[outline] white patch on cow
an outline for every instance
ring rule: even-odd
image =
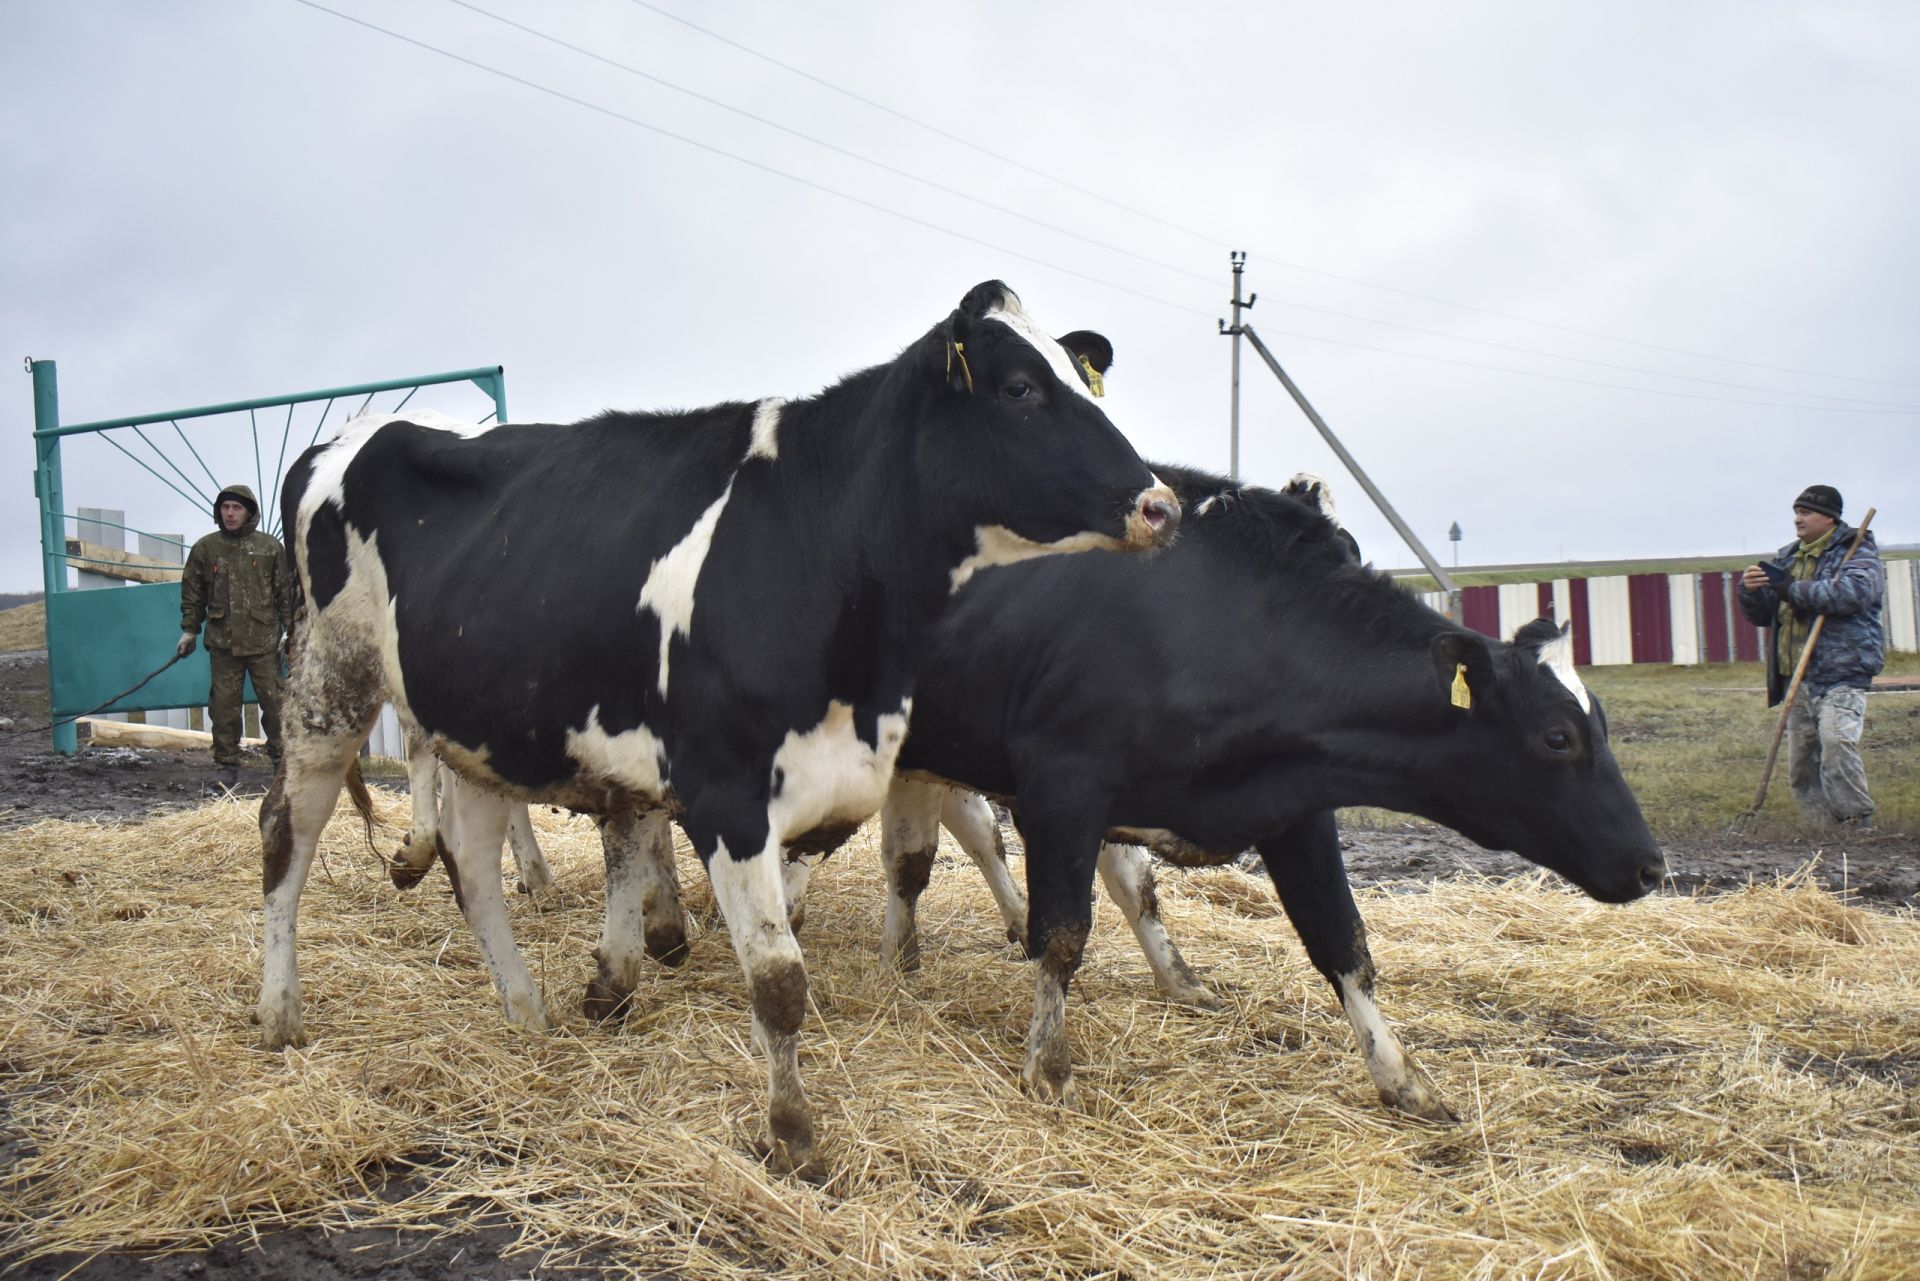
[[[1007,293],[1001,306],[988,312],[983,319],[1000,321],[1026,341],[1044,358],[1059,380],[1091,403],[1097,403],[1073,357],[1059,342],[1039,328],[1021,307],[1017,299]]]
[[[1312,503],[1325,518],[1337,527],[1342,527],[1338,514],[1337,506],[1325,479],[1317,474],[1308,472],[1299,472],[1290,478],[1285,489],[1311,497]]]
[[[1337,978],[1343,1006],[1371,1075],[1383,1101],[1408,1114],[1436,1121],[1453,1119],[1434,1084],[1407,1053],[1356,974],[1342,974]]]
[[[1103,843],[1098,856],[1097,869],[1111,899],[1126,918],[1153,973],[1156,985],[1170,1001],[1206,1008],[1218,1008],[1220,1002],[1199,982],[1166,930],[1156,910],[1147,911],[1149,904],[1155,902],[1152,864],[1148,851],[1135,844]]]
[[[361,414],[344,423],[334,437],[312,461],[308,485],[303,494],[294,532],[303,543],[313,513],[324,501],[342,507],[345,472],[361,448],[382,428],[394,422],[406,422],[469,439],[486,434],[493,427],[453,419],[431,410],[394,414]]]
[[[911,699],[906,699],[897,713],[878,716],[876,745],[870,747],[856,732],[851,705],[833,700],[820,724],[804,732],[790,730],[774,758],[773,768],[781,779],[779,793],[768,808],[776,838],[783,843],[829,823],[860,822],[882,807],[911,712]]]
[[[1218,501],[1220,496],[1216,494],[1208,497],[1195,507],[1193,513],[1195,517],[1203,516],[1213,509]]]
[[[1591,714],[1591,698],[1577,673],[1573,659],[1574,646],[1570,628],[1563,628],[1559,637],[1542,646],[1538,659],[1539,665],[1552,673],[1572,694],[1584,713]]]
[[[1041,543],[1024,537],[1001,525],[976,525],[976,551],[950,572],[950,594],[959,590],[980,569],[1020,562],[1041,556],[1095,550],[1123,550],[1126,546],[1124,540],[1108,535],[1087,531],[1047,543]]]
[[[648,728],[643,726],[609,735],[599,722],[600,707],[596,704],[591,710],[582,728],[567,730],[566,754],[592,774],[613,781],[655,800],[662,796],[665,788],[664,755],[662,744]]]
[[[752,439],[746,458],[760,457],[772,461],[778,458],[778,429],[782,410],[788,402],[782,398],[770,398],[757,402],[752,424]]]
[[[690,638],[697,581],[719,521],[732,493],[731,479],[725,490],[703,513],[680,542],[652,564],[635,609],[654,611],[660,622],[658,689],[664,698],[669,690],[669,645],[674,633]]]

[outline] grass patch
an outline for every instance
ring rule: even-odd
[[[45,648],[46,615],[44,601],[37,601],[0,612],[0,652],[26,651]]]
[[[1755,663],[1686,666],[1634,665],[1583,669],[1582,676],[1607,709],[1612,747],[1657,839],[1667,840],[1719,833],[1752,803],[1779,710],[1765,705],[1763,672]],[[1920,830],[1920,694],[1871,694],[1862,746],[1878,827],[1890,831]],[[1801,817],[1787,784],[1786,750],[1783,744],[1763,811],[1745,830],[1755,838],[1789,840],[1813,835],[1815,829]],[[1342,810],[1343,825],[1379,829],[1418,821],[1383,809]],[[1920,654],[1888,654],[1887,674],[1920,677]]]

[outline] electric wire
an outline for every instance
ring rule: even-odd
[[[1129,214],[1222,249],[1238,249],[1246,246],[1156,215],[986,147],[898,109],[865,96],[703,26],[647,0],[629,0],[633,4],[798,77],[992,159]],[[1920,383],[1869,378],[1796,368],[1673,347],[1552,322],[1449,299],[1292,262],[1280,256],[1255,249],[1260,260],[1282,268],[1343,283],[1506,320],[1670,354],[1807,377],[1920,389]]]
[[[447,0],[451,4],[562,49],[876,169],[1091,246],[1213,286],[1218,277],[1098,239],[926,177],[782,123],[486,9],[468,0]],[[1773,395],[1920,411],[1920,405],[1863,399],[1785,388],[1762,386],[1616,363],[1458,334],[1286,300],[1269,300],[1293,309],[1471,345],[1640,375]],[[1044,173],[904,115],[900,118],[966,145],[994,159],[1050,178]],[[758,57],[763,55],[689,22],[690,28]],[[783,70],[827,84],[815,76],[774,59],[765,59]],[[894,115],[902,114],[849,91],[840,90],[859,102]],[[643,0],[632,1],[664,16],[674,16]],[[1092,194],[1069,183],[1062,183],[1079,193]]]
[[[1215,313],[1028,254],[864,198],[688,136],[394,30],[310,0],[294,0],[298,4],[595,113],[870,210],[1051,271],[1195,316],[1212,317]],[[1855,409],[1843,406],[1803,405],[1714,397],[1586,379],[1417,353],[1344,340],[1287,332],[1289,337],[1385,354],[1611,390],[1667,395],[1760,407],[1820,412],[1892,415],[1920,415],[1920,407],[1903,407]],[[1551,358],[1601,365],[1597,362],[1469,338],[1295,304],[1286,304],[1362,322],[1399,328],[1450,340],[1493,346]],[[1771,388],[1745,388],[1767,394],[1819,399],[1845,399]],[[1629,370],[1655,376],[1706,382],[1714,381],[1651,371]],[[1179,267],[1173,269],[1204,279]],[[1871,406],[1887,402],[1862,402]]]

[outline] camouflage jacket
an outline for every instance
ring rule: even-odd
[[[1846,557],[1856,531],[1843,522],[1837,525],[1825,551],[1821,554],[1811,580],[1788,583],[1785,604],[1803,616],[1826,615],[1826,621],[1803,681],[1816,697],[1836,686],[1867,687],[1884,666],[1884,636],[1881,619],[1886,577],[1873,534],[1868,532],[1851,560]],[[1769,586],[1754,590],[1741,586],[1737,599],[1744,615],[1756,625],[1767,628],[1764,656],[1767,664],[1769,706],[1782,701],[1791,675],[1778,658],[1781,595]],[[1771,563],[1791,571],[1798,543],[1783,546]]]
[[[181,583],[181,631],[198,632],[204,620],[206,648],[242,655],[267,654],[276,648],[288,624],[291,605],[290,579],[284,551],[278,540],[258,529],[259,506],[248,486],[238,485],[223,489],[215,501],[215,521],[221,499],[236,498],[249,508],[249,518],[237,532],[220,529],[198,540],[189,553]]]

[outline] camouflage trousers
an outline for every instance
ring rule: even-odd
[[[251,675],[259,704],[268,753],[277,762],[281,752],[280,719],[283,685],[278,651],[244,656],[209,647],[208,654],[212,675],[209,706],[215,764],[237,767],[241,762],[242,697],[244,677]]]
[[[1806,815],[1819,821],[1829,822],[1871,815],[1875,807],[1868,793],[1859,744],[1863,733],[1866,692],[1859,688],[1838,685],[1815,697],[1803,688],[1788,717],[1787,730],[1790,787]]]

